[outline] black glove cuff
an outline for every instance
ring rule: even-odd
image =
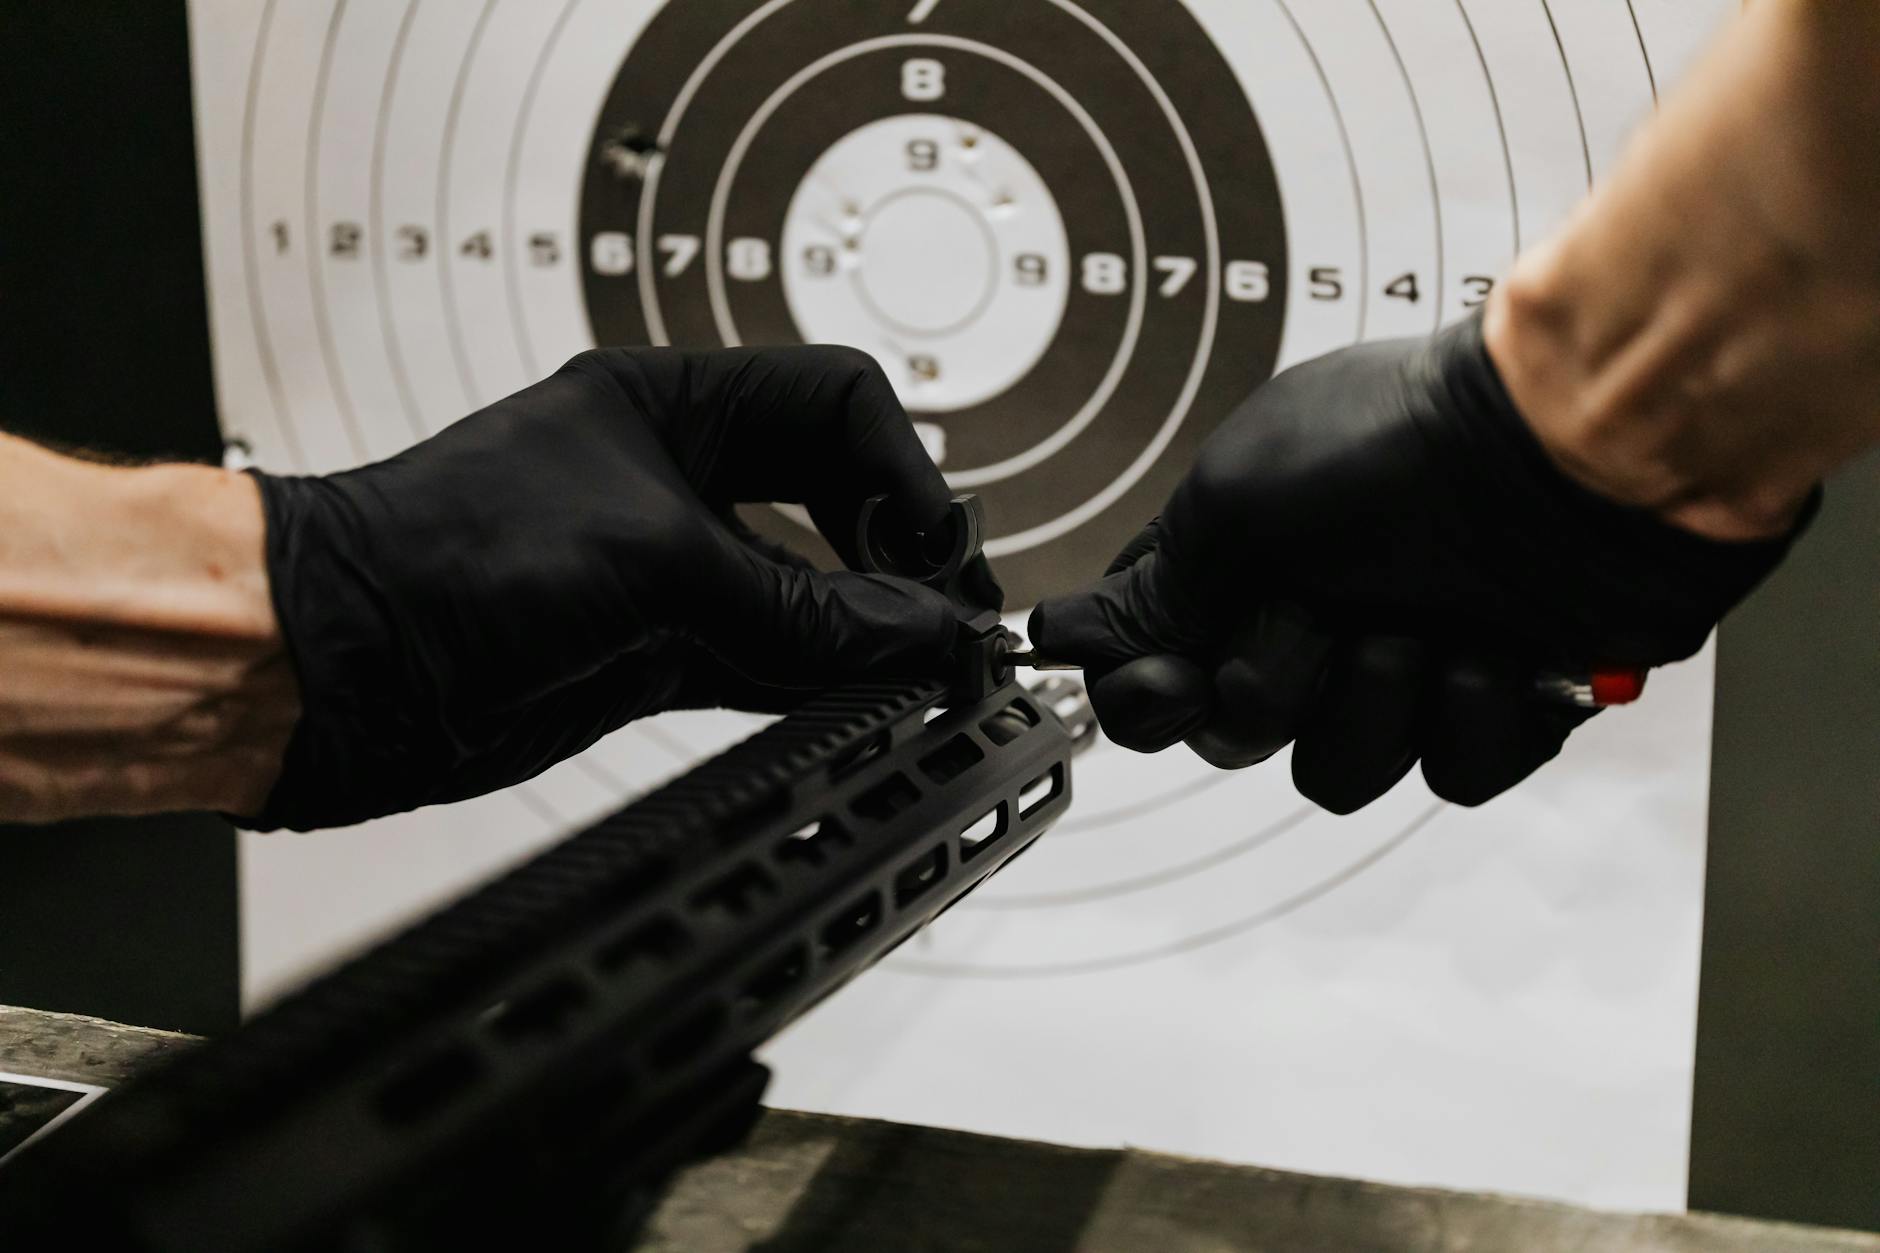
[[[261,492],[266,529],[266,557],[274,608],[299,682],[302,713],[286,747],[281,774],[258,814],[229,818],[237,826],[260,831],[338,827],[428,803],[413,785],[441,774],[435,764],[418,761],[419,746],[438,742],[436,736],[419,733],[435,706],[403,646],[377,585],[369,529],[346,492],[329,479],[273,476],[250,470]],[[338,794],[322,781],[347,780]]]
[[[1448,392],[1441,427],[1425,426],[1426,438],[1456,445],[1441,463],[1469,468],[1455,488],[1485,534],[1498,535],[1508,569],[1524,571],[1526,579],[1545,579],[1556,573],[1570,585],[1605,590],[1587,597],[1582,619],[1568,635],[1590,630],[1609,640],[1625,640],[1627,623],[1606,617],[1606,604],[1627,606],[1626,619],[1651,625],[1634,644],[1621,643],[1605,661],[1658,664],[1688,656],[1700,648],[1717,618],[1747,595],[1784,557],[1818,512],[1821,492],[1815,489],[1789,532],[1777,538],[1737,542],[1711,540],[1666,523],[1648,510],[1619,504],[1569,478],[1546,451],[1514,403],[1487,350],[1480,312],[1437,333],[1417,368],[1428,371],[1423,383]],[[1684,623],[1674,656],[1664,656],[1667,626]],[[1570,572],[1553,569],[1563,553],[1572,554]],[[1508,519],[1526,519],[1525,531],[1508,532]]]

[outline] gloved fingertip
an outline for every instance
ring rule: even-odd
[[[1463,807],[1476,807],[1490,800],[1525,777],[1525,773],[1513,778],[1493,776],[1441,759],[1433,761],[1426,758],[1421,763],[1421,771],[1427,787],[1440,800]]]
[[[1321,690],[1298,735],[1291,762],[1294,785],[1301,795],[1333,814],[1350,814],[1384,795],[1407,775],[1417,756],[1418,699],[1425,685],[1423,644],[1412,637],[1370,636],[1341,642],[1328,662]]]
[[[1383,793],[1366,789],[1354,789],[1342,780],[1332,777],[1312,768],[1296,749],[1292,762],[1292,773],[1295,789],[1307,801],[1336,816],[1346,816],[1361,809]]]
[[[1273,745],[1265,742],[1251,745],[1232,733],[1224,733],[1216,727],[1205,725],[1184,738],[1186,746],[1204,761],[1218,769],[1237,770],[1263,763],[1275,755],[1284,744]]]
[[[1092,678],[1089,685],[1092,707],[1106,736],[1114,743],[1137,752],[1157,753],[1184,739],[1206,719],[1212,697],[1210,679],[1202,669],[1182,657],[1159,655],[1139,658]]]
[[[1395,762],[1380,766],[1375,760],[1350,760],[1306,733],[1295,743],[1291,766],[1294,786],[1301,796],[1334,815],[1343,816],[1358,811],[1392,790],[1409,772],[1415,761],[1414,754],[1406,752]]]
[[[1027,617],[1026,634],[1033,647],[1041,652],[1046,652],[1046,641],[1053,637],[1052,624],[1055,615],[1052,609],[1053,600],[1045,600],[1038,603]]]
[[[1546,702],[1535,697],[1527,668],[1499,660],[1457,659],[1445,666],[1436,684],[1422,745],[1422,773],[1431,791],[1441,799],[1463,806],[1478,806],[1518,784],[1559,753],[1570,733],[1594,712]]]
[[[1032,643],[1042,654],[1091,669],[1114,667],[1137,658],[1158,655],[1198,656],[1208,654],[1217,640],[1220,623],[1198,611],[1158,552],[1149,550],[1128,567],[1070,594],[1042,601],[1032,616]]]
[[[1145,651],[1117,638],[1110,625],[1115,615],[1106,606],[1112,595],[1106,581],[1078,592],[1040,602],[1028,617],[1027,632],[1033,648],[1042,656],[1091,669],[1114,666],[1132,660]]]

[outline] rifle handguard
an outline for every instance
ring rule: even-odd
[[[389,1249],[484,1246],[506,1231],[539,1247],[565,1247],[629,1229],[674,1167],[735,1140],[755,1116],[765,1074],[750,1050],[914,933],[1033,841],[1070,804],[1073,733],[1046,702],[1008,681],[961,703],[937,682],[835,690],[311,984],[238,1030],[112,1092],[0,1172],[0,1236],[15,1222],[101,1247],[161,1250]]]

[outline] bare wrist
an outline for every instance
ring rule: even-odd
[[[1880,439],[1880,245],[1867,225],[1880,210],[1880,150],[1847,141],[1880,125],[1880,86],[1870,67],[1880,47],[1880,5],[1766,0],[1737,22],[1629,148],[1623,162],[1557,235],[1523,255],[1490,300],[1483,331],[1488,351],[1536,437],[1564,473],[1598,493],[1715,540],[1744,540],[1784,534],[1818,481]]]
[[[222,469],[188,465],[166,465],[141,470],[143,494],[134,506],[181,533],[172,575],[178,592],[163,608],[210,639],[209,683],[195,707],[171,727],[189,746],[189,763],[172,781],[189,804],[241,815],[259,812],[280,770],[287,743],[301,712],[298,681],[273,608],[266,554],[266,527],[259,488],[251,476]]]
[[[258,487],[248,475],[200,465],[169,464],[106,472],[114,481],[101,511],[114,536],[96,536],[95,599],[88,612],[127,626],[278,644],[280,634],[270,597],[265,556],[265,526]]]
[[[1567,478],[1617,503],[1653,513],[1670,525],[1719,541],[1753,540],[1786,534],[1827,468],[1819,458],[1767,422],[1765,412],[1745,412],[1757,399],[1717,386],[1719,356],[1707,333],[1678,334],[1699,322],[1702,313],[1673,301],[1614,350],[1603,352],[1589,319],[1532,275],[1505,282],[1486,312],[1483,340],[1511,396],[1541,446]]]
[[[298,688],[270,604],[259,493],[251,480],[206,467],[177,465],[129,469],[81,463],[0,436],[0,523],[0,659],[9,680],[0,692],[0,817],[37,822],[82,815],[206,808],[253,813],[266,798],[299,713]]]

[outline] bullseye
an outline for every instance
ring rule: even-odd
[[[862,259],[855,276],[862,299],[890,329],[917,336],[943,335],[961,327],[981,311],[995,284],[996,247],[983,213],[951,193],[928,189],[911,189],[889,197],[870,213],[858,242]]]

